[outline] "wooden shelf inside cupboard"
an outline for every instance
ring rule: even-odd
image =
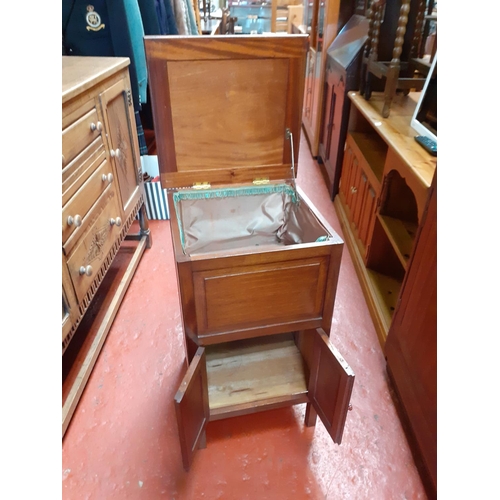
[[[254,407],[255,411],[269,405],[276,405],[277,402],[294,400],[307,402],[307,384],[304,361],[292,335],[282,335],[261,339],[251,339],[214,345],[207,347],[207,371],[210,420],[216,420],[228,414],[234,414],[241,410],[245,411],[249,407]]]
[[[437,158],[428,154],[413,138],[418,133],[409,126],[420,93],[411,93],[407,96],[397,95],[389,118],[382,118],[383,94],[374,92],[368,102],[356,92],[348,92],[352,104],[350,112],[344,159],[341,172],[339,193],[333,201],[342,226],[344,239],[351,254],[382,348],[386,339],[412,253],[415,251],[415,240],[428,198],[429,190],[436,168]]]
[[[367,269],[368,275],[371,282],[371,287],[376,296],[379,313],[382,317],[383,323],[389,327],[394,313],[401,286],[401,281],[370,269]]]
[[[405,270],[407,269],[409,260],[413,246],[415,236],[417,229],[417,225],[406,221],[401,220],[385,215],[377,214],[377,216],[392,245],[395,252]]]

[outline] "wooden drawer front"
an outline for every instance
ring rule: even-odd
[[[64,206],[88,178],[101,164],[105,156],[105,151],[103,142],[101,137],[98,137],[73,160],[67,167],[62,170],[62,206]]]
[[[62,144],[63,168],[71,162],[74,158],[100,135],[98,128],[103,126],[100,121],[99,123],[97,111],[94,107],[93,109],[62,131]],[[93,124],[96,128],[92,130]]]
[[[82,220],[82,224],[90,209],[102,194],[109,184],[114,181],[111,171],[110,165],[105,159],[99,167],[90,177],[65,206],[62,211],[62,240],[63,244],[74,231],[78,229],[77,224],[78,217]]]
[[[195,272],[193,278],[198,334],[203,335],[241,329],[261,327],[311,319],[317,319],[322,317],[329,260],[328,256],[268,264]]]
[[[110,224],[110,218],[116,219],[120,213],[116,190],[110,186],[101,199],[98,207],[92,211],[92,219],[88,228],[68,260],[68,267],[78,300],[81,301],[85,296],[94,279],[99,273],[100,268],[106,259],[109,252],[120,233],[121,228]],[[91,266],[91,275],[80,274],[80,269]]]

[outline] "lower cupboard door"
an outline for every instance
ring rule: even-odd
[[[342,437],[355,377],[354,373],[350,367],[330,341],[328,337],[322,329],[318,329],[314,332],[313,353],[308,391],[310,401],[326,428],[335,443],[340,444]]]
[[[209,408],[207,376],[205,348],[199,347],[196,352],[187,372],[183,379],[174,399],[183,464],[185,470],[189,470],[196,452],[201,443],[204,447],[205,434],[204,434],[209,418]]]

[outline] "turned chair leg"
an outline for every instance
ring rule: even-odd
[[[400,59],[406,31],[406,27],[408,22],[408,15],[410,8],[410,0],[402,0],[400,11],[400,15],[398,20],[398,24],[393,52],[393,56],[388,69],[386,77],[386,83],[384,91],[384,105],[382,115],[385,118],[389,117],[391,104],[396,92],[400,70]]]
[[[380,0],[373,2],[370,12],[371,17],[370,22],[371,27],[370,30],[371,33],[369,42],[369,47],[367,59],[367,64],[365,80],[364,96],[366,100],[369,100],[371,96],[371,80],[372,78],[370,68],[371,65],[377,63],[378,59],[378,47],[383,7],[386,1]]]
[[[370,55],[371,49],[371,42],[373,34],[373,29],[375,14],[375,9],[373,5],[370,5],[367,15],[369,22],[367,38],[363,53],[360,72],[360,82],[359,91],[360,95],[365,95],[365,89],[367,73],[367,63]]]

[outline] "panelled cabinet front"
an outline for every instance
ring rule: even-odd
[[[349,213],[349,218],[351,225],[351,229],[356,238],[356,242],[363,258],[366,258],[369,243],[375,217],[377,196],[377,186],[372,183],[369,179],[369,170],[365,163],[364,159],[357,151],[353,138],[349,135],[346,142],[342,170],[339,187],[339,195]]]

